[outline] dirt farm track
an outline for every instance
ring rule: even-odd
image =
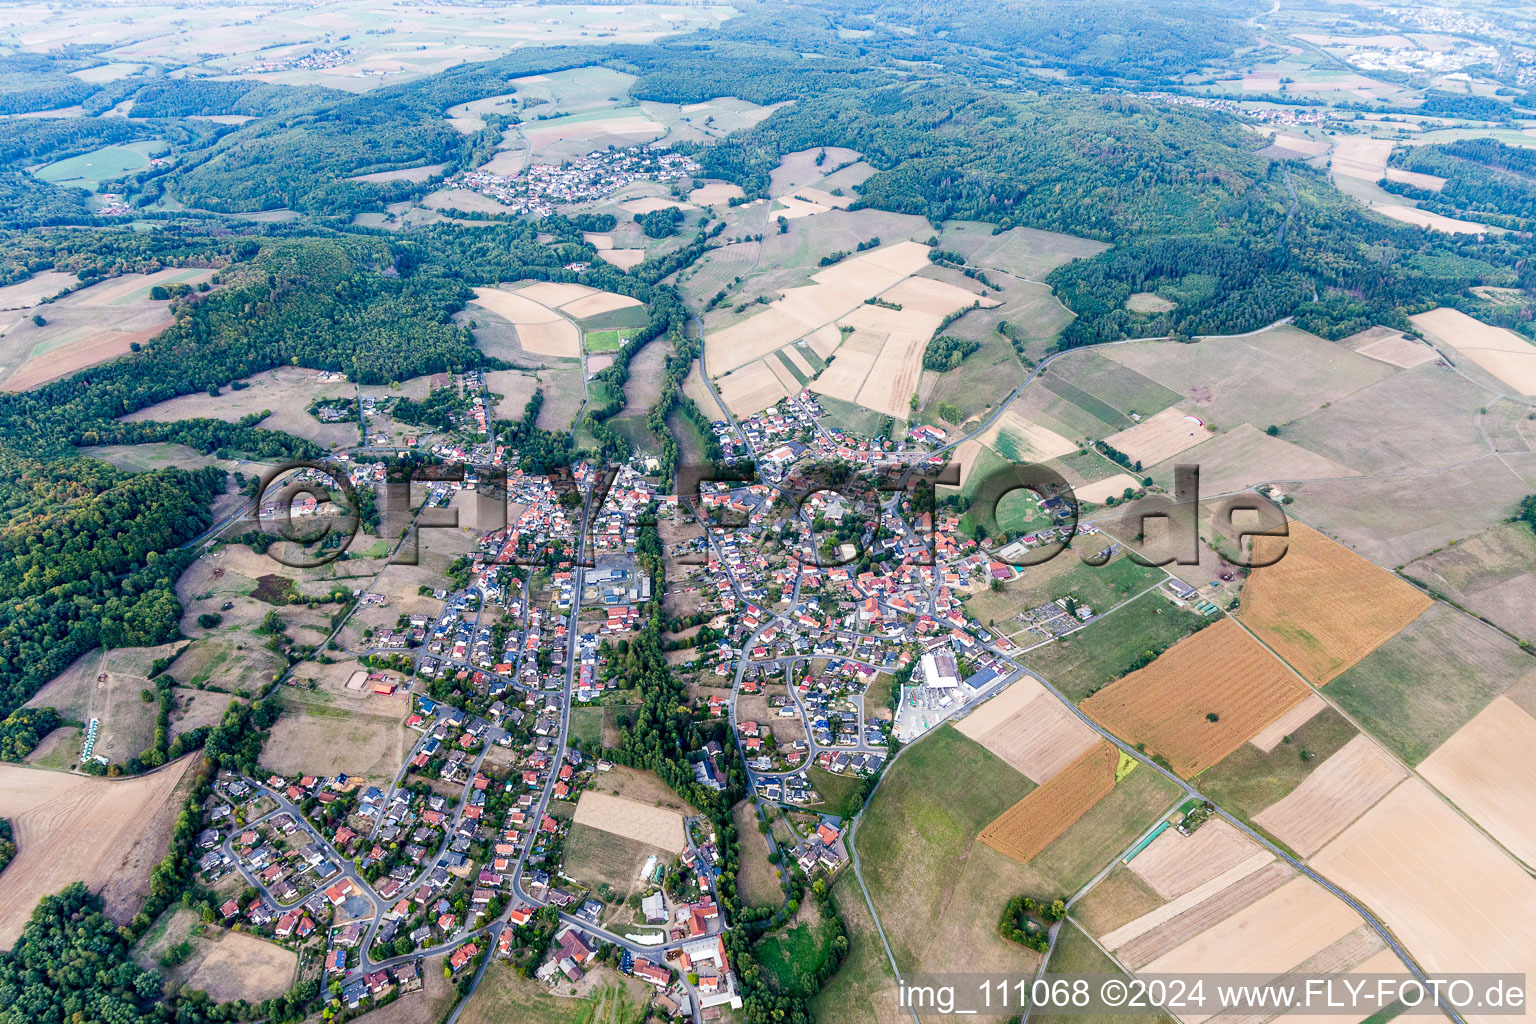
[[[107,914],[120,922],[127,921],[143,902],[153,866],[163,857],[182,801],[177,793],[197,755],[190,756],[147,775],[119,781],[4,764],[0,766],[0,817],[10,818],[18,853],[0,876],[0,948],[9,949],[19,936],[39,899],[79,880],[102,896]]]

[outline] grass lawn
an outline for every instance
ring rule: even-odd
[[[563,847],[564,871],[566,875],[595,889],[605,883],[614,890],[613,902],[621,901],[633,891],[637,891],[643,886],[638,874],[649,856],[655,856],[660,863],[669,863],[673,857],[666,851],[618,834],[582,824],[573,824]]]
[[[604,330],[587,332],[584,337],[586,350],[590,353],[617,352],[634,332],[628,329],[610,329]]]
[[[808,895],[807,900],[792,926],[784,927],[760,940],[753,949],[753,954],[763,974],[777,991],[785,994],[802,996],[815,991],[816,974],[827,958],[831,942],[836,933],[836,921],[822,918],[815,906],[814,899]]]
[[[977,841],[979,831],[1035,787],[1026,777],[947,724],[904,750],[888,769],[854,836],[864,878],[902,971],[985,970],[1029,970],[1033,953],[996,935],[996,917],[1009,898],[1036,885],[1036,873]]]
[[[784,901],[784,893],[780,886],[777,867],[768,861],[767,838],[758,831],[760,822],[752,801],[739,802],[733,809],[733,818],[738,833],[739,847],[737,884],[742,902],[746,905],[779,907]]]
[[[1314,769],[1359,733],[1342,715],[1330,708],[1325,708],[1294,732],[1290,743],[1280,742],[1267,754],[1250,744],[1245,744],[1199,776],[1199,786],[1211,800],[1247,820],[1294,790]],[[1300,755],[1304,749],[1314,756],[1311,761],[1303,761]]]
[[[1112,974],[1127,977],[1107,954],[1095,944],[1091,938],[1069,919],[1061,925],[1046,970],[1048,975]],[[1059,1016],[1046,1013],[1034,1013],[1029,1020],[1051,1024],[1088,1024],[1093,1021],[1102,1024],[1160,1024],[1171,1020],[1166,1015],[1157,1013],[1134,1015],[1083,1015]]]
[[[1138,662],[1148,663],[1179,640],[1201,628],[1210,621],[1205,616],[1179,608],[1155,594],[1148,594],[1094,622],[1079,632],[1031,651],[1023,656],[1026,665],[1057,687],[1073,701],[1082,701],[1105,685],[1131,672]]]
[[[871,915],[852,872],[846,870],[832,887],[831,894],[848,935],[849,951],[839,969],[809,1003],[817,1024],[884,1024],[899,1019],[894,976]]]
[[[822,798],[821,803],[812,806],[827,813],[847,817],[857,813],[859,808],[858,799],[863,779],[851,773],[837,774],[813,766],[807,770],[810,781]]]
[[[571,708],[569,722],[569,735],[571,740],[580,746],[583,751],[594,752],[600,749],[605,709],[600,706],[579,706]]]

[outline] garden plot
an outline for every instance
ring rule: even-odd
[[[1536,748],[1536,716],[1506,695],[1499,696],[1419,765],[1420,774],[1527,865],[1536,866],[1536,788],[1531,785],[1530,763]]]
[[[150,289],[178,284],[194,285],[213,276],[213,270],[193,268],[170,268],[146,274],[125,274],[77,290],[37,311],[0,314],[0,390],[24,391],[88,367],[131,353],[134,345],[147,343],[173,322],[168,301],[150,298]],[[13,297],[12,303],[29,297],[39,286],[35,284]],[[31,317],[37,316],[45,322],[38,325]]]
[[[1287,538],[1254,537],[1254,552],[1260,562],[1285,552],[1274,564],[1252,570],[1242,594],[1241,618],[1243,623],[1315,685],[1324,685],[1387,641],[1429,608],[1433,601],[1410,585],[1302,523],[1292,521]]]
[[[1036,783],[1043,784],[1073,763],[1098,742],[1098,735],[1029,676],[1024,676],[957,724],[958,731],[982,745]]]
[[[1511,331],[1486,324],[1456,309],[1442,307],[1410,317],[1414,325],[1432,338],[1452,347],[1521,395],[1536,396],[1536,345]]]
[[[1168,459],[1207,440],[1210,436],[1203,420],[1171,406],[1132,427],[1109,436],[1103,442],[1124,454],[1133,462],[1149,467]]]
[[[1303,683],[1231,619],[1223,619],[1173,646],[1155,661],[1102,689],[1082,703],[1083,710],[1116,734],[1142,746],[1150,754],[1164,756],[1177,773],[1190,778],[1229,754],[1265,726],[1302,700],[1308,691]]]
[[[1536,881],[1417,779],[1408,778],[1311,860],[1314,868],[1361,900],[1382,919],[1423,968],[1431,974],[1462,970],[1473,964],[1478,971],[1536,973]],[[1496,1022],[1500,1017],[1468,1014],[1469,1021]]]
[[[1310,856],[1352,823],[1405,777],[1406,771],[1373,740],[1361,733],[1327,759],[1284,798],[1254,816],[1254,821],[1303,857]]]

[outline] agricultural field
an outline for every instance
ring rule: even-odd
[[[1287,538],[1259,537],[1254,539],[1254,553],[1261,562],[1284,552],[1274,564],[1253,570],[1243,591],[1240,617],[1244,624],[1315,685],[1324,685],[1398,633],[1429,607],[1432,601],[1410,585],[1306,525],[1292,521]]]
[[[1187,414],[1174,406],[1142,420],[1134,426],[1103,439],[1106,444],[1126,455],[1135,465],[1152,466],[1169,459],[1207,440],[1209,435],[1202,420],[1197,416]]]
[[[1004,690],[981,705],[956,724],[957,731],[980,744],[1041,786],[1086,755],[1100,741],[1096,733],[1029,676],[1022,676]]]
[[[1417,779],[1407,779],[1311,859],[1312,866],[1369,905],[1427,971],[1452,970],[1452,964],[1476,963],[1482,970],[1530,972],[1536,963],[1536,880]]]
[[[1517,684],[1536,679],[1536,664],[1514,643],[1483,624],[1439,602],[1413,624],[1329,685],[1326,694],[1409,764],[1418,764],[1499,695]]]
[[[1164,829],[1149,843],[1125,863],[1131,872],[1163,900],[1175,900],[1210,880],[1241,864],[1262,850],[1255,842],[1225,820],[1212,817],[1188,835],[1173,827]]]
[[[866,810],[853,840],[863,865],[863,876],[900,970],[1029,970],[1036,956],[995,934],[996,915],[1009,898],[1029,887],[1026,869],[977,841],[983,827],[1034,788],[1024,776],[952,728],[943,727],[906,751],[891,767]]]
[[[1419,765],[1420,775],[1452,801],[1528,867],[1536,863],[1536,792],[1532,792],[1525,767],[1536,739],[1536,720],[1531,711],[1536,682],[1524,683],[1516,693],[1524,698],[1523,704],[1506,695],[1498,697]]]
[[[1456,362],[1470,361],[1518,394],[1528,396],[1536,395],[1536,345],[1512,331],[1485,324],[1459,310],[1443,307],[1411,317],[1413,324],[1427,336],[1451,348],[1464,359]]]
[[[1302,857],[1310,856],[1350,824],[1406,777],[1406,770],[1370,738],[1360,734],[1326,760],[1285,797],[1253,816],[1255,822]]]
[[[606,885],[614,891],[613,904],[621,904],[630,894],[645,888],[640,872],[651,857],[663,864],[671,863],[676,851],[661,848],[618,833],[578,821],[572,824],[563,847],[563,873],[594,890],[601,885]]]
[[[361,776],[376,782],[391,780],[416,736],[402,725],[406,703],[399,701],[399,712],[393,716],[372,714],[362,711],[313,703],[284,692],[285,712],[273,727],[262,751],[261,766],[283,775],[313,774],[326,776],[341,773]]]
[[[142,776],[125,779],[105,779],[0,763],[0,816],[10,820],[18,852],[0,877],[0,948],[10,948],[22,931],[38,899],[80,879],[102,896],[107,915],[126,923],[139,909],[148,893],[150,871],[165,855],[174,824],[191,781],[189,772],[201,758],[194,754]]]
[[[598,968],[577,984],[563,982],[552,989],[536,980],[525,978],[504,961],[496,960],[487,966],[484,981],[465,1005],[460,1020],[468,1024],[642,1024],[653,989],[644,982],[621,975],[611,968]],[[388,1024],[401,1024],[438,1018],[423,1015],[403,1017]],[[423,971],[442,980],[442,970]],[[447,1011],[451,999],[438,1010],[439,1016]],[[443,986],[451,994],[453,988],[444,981]]]
[[[1119,752],[1110,742],[1099,740],[1081,755],[1031,792],[988,825],[980,834],[981,841],[1013,859],[1027,862],[1049,845],[1115,787]]]
[[[1316,698],[1302,701],[1289,713],[1280,717],[1267,728],[1201,774],[1198,784],[1208,797],[1227,810],[1251,822],[1256,814],[1280,801],[1296,790],[1314,771],[1361,734],[1343,715]],[[1307,715],[1300,721],[1286,722],[1294,715]],[[1282,731],[1270,741],[1269,736],[1276,731]]]
[[[1097,619],[1078,632],[1023,654],[1023,664],[1050,682],[1070,699],[1081,701],[1142,664],[1150,663],[1157,655],[1191,633],[1201,629],[1210,621],[1198,613],[1178,608],[1158,594],[1147,594]]]
[[[1522,639],[1536,642],[1536,569],[1536,532],[1523,523],[1503,523],[1410,563],[1402,569],[1404,576],[1442,595]]]
[[[895,979],[875,924],[852,872],[845,871],[838,876],[831,889],[831,895],[848,935],[849,949],[842,966],[809,1003],[816,1020],[828,1024],[896,1024],[906,1018],[905,1011],[898,1008]]]
[[[152,648],[122,648],[109,651],[98,650],[82,656],[35,694],[25,705],[29,707],[54,707],[65,719],[86,723],[96,717],[101,723],[93,753],[120,765],[152,746],[157,720],[157,703],[143,700],[143,690],[155,690],[147,676],[154,661],[174,655],[183,645],[174,643]]]
[[[136,345],[143,345],[173,323],[168,300],[150,298],[151,289],[179,284],[194,285],[209,280],[214,271],[196,268],[170,268],[146,274],[125,274],[84,287],[45,305],[24,307],[0,315],[0,391],[26,391],[70,373],[122,356],[131,355]]]
[[[1139,745],[1151,755],[1164,757],[1176,772],[1190,778],[1228,754],[1307,695],[1306,686],[1231,619],[1224,619],[1173,646],[1150,664],[1104,688],[1083,702],[1083,710],[1121,737]]]
[[[1260,427],[1288,422],[1395,372],[1395,368],[1285,324],[1250,336],[1207,338],[1191,345],[1174,342],[1143,342],[1104,349],[1105,357],[1137,371],[1181,396],[1181,408],[1220,429],[1248,422]],[[1287,382],[1283,388],[1273,386],[1278,379]]]
[[[773,906],[782,901],[783,893],[779,883],[778,868],[767,860],[768,850],[766,838],[759,833],[759,819],[751,800],[739,802],[733,809],[733,818],[737,831],[740,847],[737,882],[744,904],[756,906]]]
[[[120,178],[151,167],[151,159],[164,155],[168,148],[163,142],[150,140],[109,146],[49,164],[33,172],[35,177],[60,186],[77,187],[94,193],[101,182]]]
[[[1240,492],[1260,483],[1275,482],[1288,489],[1291,480],[1340,478],[1360,475],[1357,470],[1301,446],[1284,437],[1272,436],[1248,422],[1212,436],[1183,453],[1178,462],[1196,465],[1200,468],[1201,494],[1211,496]],[[1149,472],[1155,482],[1168,489],[1173,487],[1173,462]]]
[[[270,412],[260,423],[263,427],[288,433],[328,448],[358,444],[359,430],[356,423],[325,423],[307,411],[314,402],[329,399],[356,399],[356,387],[339,375],[298,367],[280,367],[245,379],[246,387],[240,390],[228,389],[216,396],[200,393],[186,395],[150,406],[122,418],[127,421],[169,422],[186,419],[211,418],[232,423],[254,413]]]

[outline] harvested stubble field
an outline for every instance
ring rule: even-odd
[[[529,354],[567,358],[579,358],[581,354],[581,334],[573,322],[531,297],[493,288],[476,288],[473,303],[509,322],[515,328],[517,341],[523,351]]]
[[[1432,600],[1410,585],[1301,522],[1291,522],[1288,538],[1255,537],[1254,552],[1260,562],[1285,552],[1274,564],[1253,570],[1243,591],[1240,615],[1242,622],[1314,684],[1324,685],[1391,638],[1431,606]]]
[[[1437,360],[1437,353],[1432,347],[1416,339],[1410,339],[1399,331],[1379,326],[1374,326],[1343,339],[1339,343],[1369,357],[1403,368],[1410,368]]]
[[[1455,734],[1419,766],[1420,775],[1449,798],[1528,866],[1536,866],[1536,788],[1531,785],[1530,758],[1536,747],[1536,717],[1508,696],[1500,696]]]
[[[1165,900],[1176,899],[1230,870],[1261,851],[1261,847],[1224,819],[1213,816],[1189,835],[1169,827],[1128,862],[1128,868]]]
[[[205,281],[213,275],[211,270],[192,268],[170,268],[147,274],[126,274],[82,288],[46,306],[41,326],[32,321],[30,312],[0,315],[0,390],[25,391],[76,371],[131,353],[133,344],[144,344],[172,323],[169,302],[148,297],[153,286]],[[24,292],[13,301],[32,297]]]
[[[1409,564],[1403,574],[1450,597],[1458,604],[1526,640],[1536,640],[1536,533],[1522,522],[1500,524]]]
[[[685,844],[683,815],[674,809],[653,806],[589,789],[582,793],[575,810],[574,823],[632,839],[635,842],[676,854],[681,852]]]
[[[1024,675],[999,695],[988,701],[957,724],[957,730],[978,742],[1038,784],[1043,784],[1072,764],[1098,741],[1097,734],[1067,709],[1032,678]]]
[[[1219,971],[1260,973],[1274,975],[1290,970],[1359,928],[1363,920],[1351,907],[1309,878],[1297,877],[1146,965],[1147,974]],[[1203,1015],[1180,1015],[1192,1024],[1207,1018]]]
[[[1149,665],[1117,681],[1083,702],[1083,710],[1120,736],[1145,747],[1149,754],[1165,756],[1175,772],[1190,778],[1227,755],[1270,722],[1303,699],[1308,691],[1305,685],[1231,619],[1223,619],[1171,648]]]
[[[1210,621],[1198,613],[1178,608],[1156,593],[1142,596],[1094,621],[1079,631],[1030,651],[1022,656],[1024,663],[1059,689],[1070,699],[1080,701],[1129,672],[1134,664],[1151,653],[1165,650],[1188,635],[1206,626]]]
[[[1126,455],[1130,459],[1145,466],[1153,466],[1207,440],[1210,436],[1200,418],[1185,413],[1177,407],[1170,407],[1140,422],[1134,426],[1105,438],[1105,443]]]
[[[1019,861],[1028,861],[1047,847],[1114,788],[1119,752],[1111,743],[1100,741],[1068,766],[1020,800],[987,826],[980,834],[981,841],[1002,853]]]
[[[1138,967],[1280,886],[1296,874],[1289,865],[1264,850],[1258,850],[1248,857],[1173,899],[1162,903],[1100,935],[1100,941],[1108,948],[1115,951],[1131,966]]]
[[[1325,761],[1284,798],[1254,816],[1254,821],[1303,857],[1310,856],[1355,820],[1402,780],[1407,772],[1373,741],[1362,733]]]
[[[191,755],[149,774],[131,779],[110,780],[5,764],[0,765],[0,817],[10,818],[18,853],[0,876],[0,947],[9,949],[19,936],[39,898],[80,879],[102,895],[106,914],[125,923],[140,907],[148,893],[150,872],[166,851],[174,821],[181,809],[184,779],[199,755]]]
[[[1278,802],[1293,791],[1319,767],[1361,733],[1342,714],[1330,707],[1325,707],[1285,734],[1267,752],[1251,742],[1243,745],[1200,775],[1201,788],[1208,798],[1226,810],[1251,822],[1254,815]],[[1303,708],[1310,701],[1302,701],[1297,707]],[[1270,729],[1258,734],[1266,737]]]
[[[1536,395],[1536,346],[1512,331],[1486,324],[1456,309],[1442,307],[1411,317],[1412,322],[1424,333],[1451,347],[1521,395]]]
[[[1369,905],[1429,973],[1453,971],[1474,963],[1480,971],[1536,972],[1536,881],[1417,779],[1407,779],[1312,859],[1311,866]],[[1495,1022],[1499,1017],[1468,1014],[1469,1020]]]

